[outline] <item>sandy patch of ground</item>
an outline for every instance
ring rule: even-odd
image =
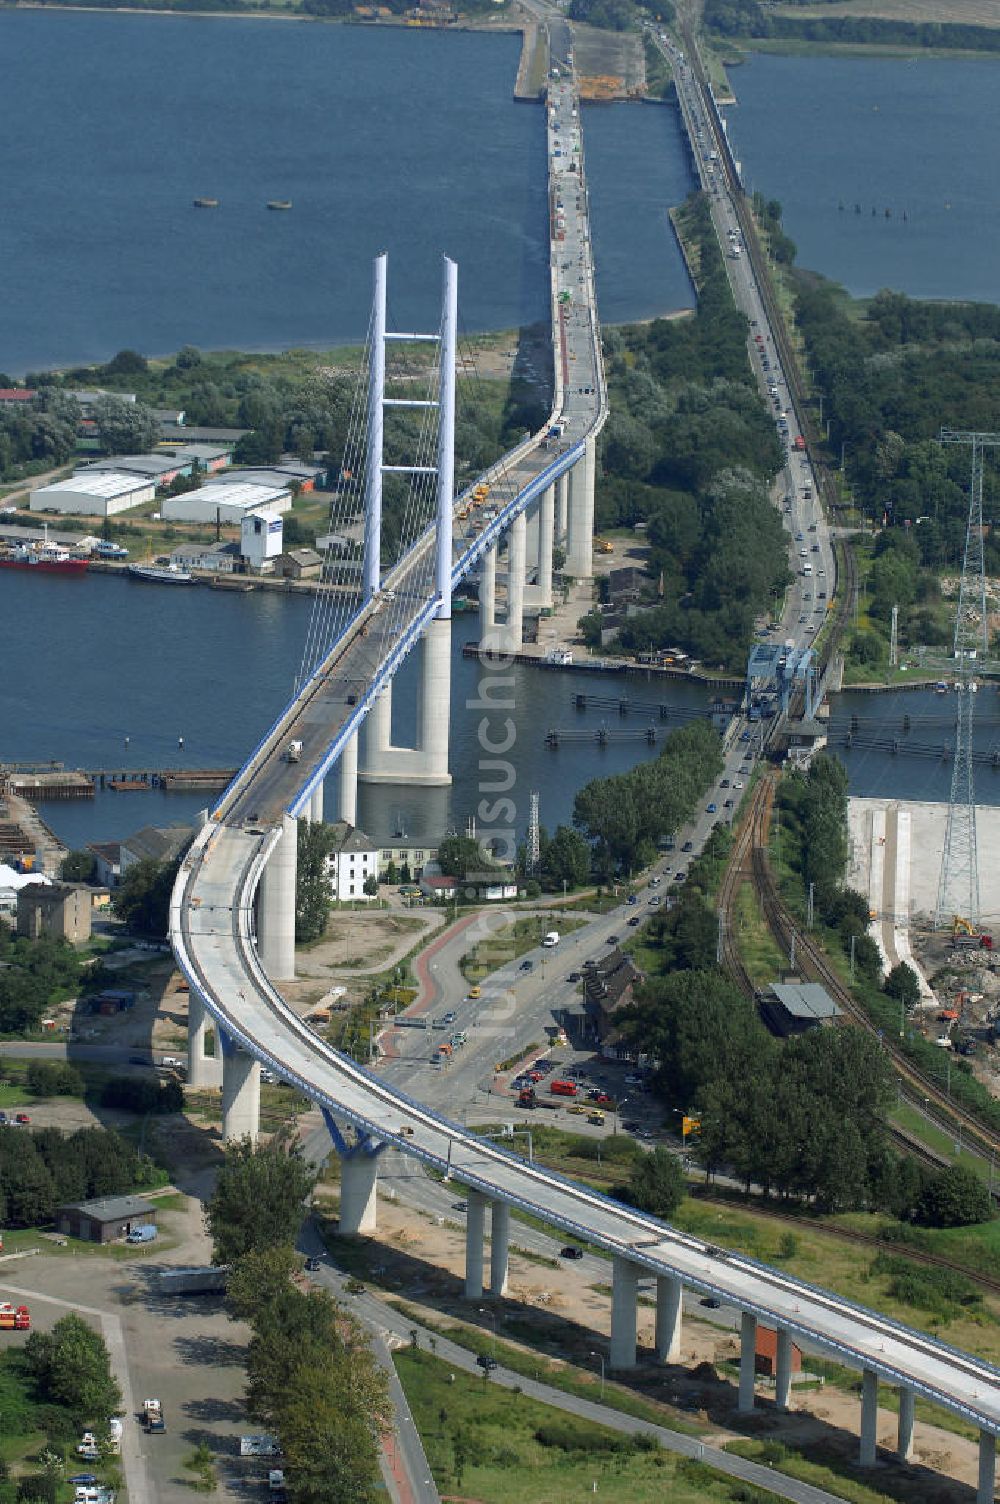
[[[444,923],[444,910],[427,909],[402,914],[392,910],[336,911],[331,915],[325,938],[311,947],[296,951],[296,974],[303,979],[314,979],[342,972],[354,975],[382,971],[399,963],[419,940],[430,936]]]
[[[814,6],[777,5],[774,14],[804,19],[824,19],[837,17],[876,18],[905,21],[915,23],[965,24],[994,27],[1000,26],[1000,13],[994,0],[841,0],[841,3],[825,3],[820,11]]]

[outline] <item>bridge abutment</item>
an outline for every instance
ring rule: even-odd
[[[295,909],[297,862],[297,823],[293,816],[285,815],[282,820],[282,832],[263,869],[257,891],[257,919],[258,951],[263,967],[270,980],[292,980],[295,974]]]

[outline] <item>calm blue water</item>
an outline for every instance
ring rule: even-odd
[[[726,110],[731,137],[749,186],[782,202],[785,226],[798,247],[798,265],[825,273],[859,297],[888,287],[918,297],[1000,301],[1000,277],[995,249],[1000,239],[1000,119],[995,105],[1000,93],[1000,60],[981,58],[873,59],[759,54],[731,74],[739,105]]]
[[[259,20],[3,11],[0,16],[6,118],[30,123],[4,157],[4,213],[0,220],[0,370],[12,371],[103,359],[125,346],[166,354],[189,342],[204,348],[322,346],[362,339],[367,325],[371,258],[383,248],[390,254],[390,311],[397,327],[419,327],[437,307],[442,250],[459,260],[461,318],[467,331],[508,328],[548,317],[545,134],[541,108],[511,99],[520,45],[517,36],[412,32]],[[621,107],[587,112],[597,214],[596,251],[610,318],[632,318],[691,304],[688,280],[663,214],[689,190],[686,162],[671,112]],[[622,213],[639,145],[643,158],[643,202]],[[267,213],[270,198],[292,199],[291,213]],[[194,210],[199,195],[219,198],[218,210]]]
[[[201,588],[169,589],[105,576],[36,578],[5,570],[0,577],[0,610],[4,623],[5,664],[0,680],[0,760],[56,760],[84,768],[237,766],[287,701],[301,654],[311,601],[265,592],[230,594]],[[550,828],[571,818],[574,791],[589,778],[629,767],[652,753],[640,740],[601,748],[595,743],[550,750],[543,744],[547,727],[620,725],[616,713],[596,708],[580,716],[571,700],[580,690],[618,694],[617,681],[600,686],[569,672],[515,669],[516,826],[524,832],[531,789],[540,791],[542,821]],[[426,791],[362,786],[358,823],[379,839],[388,838],[400,822],[414,840],[431,840],[452,827],[461,830],[480,802],[478,728],[483,712],[465,708],[476,697],[480,671],[477,660],[461,657],[461,644],[478,636],[477,616],[466,615],[454,621],[452,788]],[[92,800],[43,804],[42,814],[67,844],[124,837],[144,824],[189,819],[205,801],[196,795],[106,792]],[[414,656],[395,679],[395,738],[405,744],[413,725],[417,662]],[[630,699],[701,707],[705,696],[683,684],[659,693],[636,682],[629,686]],[[649,717],[637,711],[633,723],[643,727]]]

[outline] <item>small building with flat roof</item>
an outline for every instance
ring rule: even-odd
[[[135,1195],[122,1195],[62,1205],[55,1210],[55,1227],[60,1234],[103,1244],[123,1238],[137,1226],[156,1225],[157,1209],[143,1198]]]
[[[50,512],[106,518],[155,499],[156,481],[150,477],[113,470],[88,468],[85,473],[80,473],[66,480],[37,488],[31,492],[29,504],[31,512]]]
[[[828,1024],[841,1014],[841,1010],[821,984],[798,981],[789,981],[782,983],[771,983],[760,996],[761,1017],[772,1032],[783,1037],[800,1033],[818,1025]]]

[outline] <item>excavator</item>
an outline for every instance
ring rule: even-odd
[[[957,949],[980,949],[993,950],[993,937],[991,933],[978,930],[970,919],[954,914],[952,929],[952,944]]]

